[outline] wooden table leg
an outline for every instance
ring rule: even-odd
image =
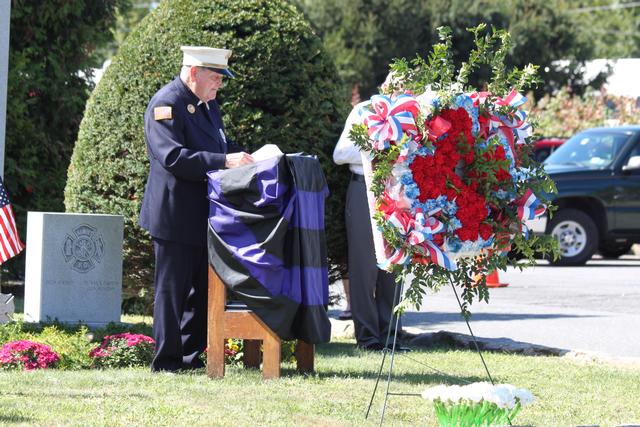
[[[224,326],[224,308],[226,296],[225,293],[225,286],[209,265],[208,278],[208,311],[207,344],[208,348],[207,353],[207,373],[210,378],[220,378],[224,377],[225,368],[224,345],[225,336],[223,336]]]
[[[244,339],[243,342],[243,360],[245,368],[260,368],[261,358],[260,346],[261,340],[256,340]]]
[[[298,340],[296,346],[295,352],[295,356],[297,363],[297,370],[302,373],[310,373],[314,371],[314,359],[315,345],[307,343],[302,340]]]
[[[268,379],[279,378],[280,376],[281,348],[280,339],[276,336],[266,336],[263,341],[263,378]]]

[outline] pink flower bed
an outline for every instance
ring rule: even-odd
[[[108,368],[142,366],[150,363],[153,353],[155,342],[152,338],[145,335],[126,332],[112,335],[105,336],[100,346],[96,347],[89,352],[89,356],[93,359],[92,365],[95,367]]]
[[[0,349],[0,368],[9,369],[22,369],[27,370],[44,369],[52,367],[58,363],[60,359],[59,355],[52,350],[49,346],[31,341],[23,340],[6,343]]]

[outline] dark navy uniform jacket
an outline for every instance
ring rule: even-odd
[[[145,113],[145,133],[150,169],[139,219],[140,226],[150,232],[153,237],[180,243],[202,246],[206,245],[209,204],[207,197],[207,171],[225,168],[225,154],[242,151],[241,147],[226,139],[219,108],[215,99],[209,102],[209,110],[204,104],[198,105],[199,100],[178,77],[159,90],[151,100]]]

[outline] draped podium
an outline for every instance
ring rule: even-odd
[[[209,263],[226,286],[232,298],[241,301],[282,339],[300,339],[311,344],[329,342],[331,328],[326,309],[328,302],[328,274],[324,222],[324,203],[328,193],[326,180],[316,157],[301,155],[282,155],[237,168],[208,172],[208,196],[210,203],[208,234]]]

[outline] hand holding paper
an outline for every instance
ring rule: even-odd
[[[237,153],[231,153],[226,155],[225,164],[225,168],[233,168],[241,166],[252,163],[255,161],[252,156],[245,152],[239,152]]]
[[[258,161],[265,160],[270,158],[282,156],[283,154],[281,150],[279,149],[277,145],[273,144],[266,144],[251,155],[254,161]]]

